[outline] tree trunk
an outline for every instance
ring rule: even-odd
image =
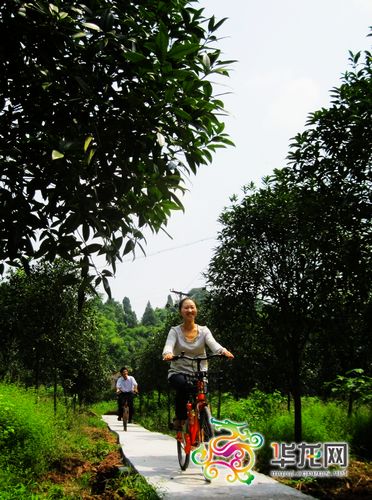
[[[295,384],[292,394],[294,403],[294,436],[295,442],[300,443],[302,440],[302,414],[301,395],[300,391],[299,384]]]
[[[292,352],[293,359],[292,390],[292,394],[294,406],[294,436],[295,442],[300,443],[302,440],[302,416],[301,393],[300,366],[300,362],[298,350],[295,346]]]
[[[354,397],[353,399],[353,395],[352,391],[349,395],[348,402],[348,411],[347,415],[349,419],[352,416],[353,406]]]
[[[56,370],[54,370],[54,391],[53,395],[54,409],[54,415],[56,415],[57,411],[57,377]]]

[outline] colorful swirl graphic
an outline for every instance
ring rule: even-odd
[[[209,443],[203,443],[191,453],[192,462],[203,467],[203,474],[208,481],[217,478],[221,469],[228,471],[226,478],[228,482],[239,481],[248,485],[253,481],[254,477],[251,471],[255,463],[255,454],[254,450],[259,449],[264,444],[264,439],[262,435],[258,433],[251,433],[246,423],[237,423],[227,419],[220,421],[211,417],[211,422],[217,432],[223,430],[224,433],[210,439]]]

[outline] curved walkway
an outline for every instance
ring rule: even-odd
[[[178,464],[175,439],[167,435],[155,432],[151,432],[136,424],[128,424],[128,431],[124,433],[122,424],[115,415],[104,415],[103,419],[111,430],[117,434],[125,457],[128,463],[154,487],[160,498],[165,500],[178,499],[189,500],[223,498],[235,499],[252,498],[259,498],[267,500],[290,499],[310,499],[311,497],[278,482],[268,476],[254,472],[255,479],[250,486],[236,482],[229,485],[224,478],[218,478],[209,483],[204,478],[201,469],[192,463],[186,471],[181,471]]]

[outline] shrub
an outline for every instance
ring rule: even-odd
[[[46,470],[47,464],[58,456],[57,429],[51,405],[47,405],[42,402],[37,402],[36,394],[32,391],[27,391],[13,385],[6,385],[0,384],[0,445],[1,449],[0,464],[7,463],[9,468],[28,470],[32,473],[39,474]]]

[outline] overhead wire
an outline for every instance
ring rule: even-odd
[[[122,261],[124,262],[133,262],[137,260],[143,259],[157,255],[163,253],[183,248],[191,246],[205,241],[214,240],[217,238],[213,237],[208,237],[191,242],[187,243],[177,246],[164,249],[148,254],[142,255],[138,257],[135,256],[133,259],[126,259]]]

